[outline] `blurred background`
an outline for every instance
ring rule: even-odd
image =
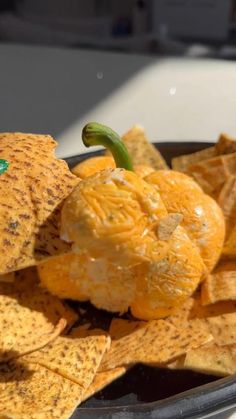
[[[155,54],[163,54],[220,57],[231,59],[236,58],[236,0],[230,0],[91,0],[1,0],[0,31],[0,37],[1,41],[46,45],[78,47]]]
[[[80,138],[82,126],[92,119],[111,126],[121,134],[137,123],[143,125],[151,141],[216,141],[219,134],[224,131],[236,137],[236,0],[24,0],[0,0],[0,131],[15,131],[49,133],[59,141],[58,155],[67,156],[86,151],[81,144]]]

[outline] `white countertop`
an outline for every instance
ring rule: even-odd
[[[81,130],[84,124],[92,120],[109,125],[121,134],[128,130],[132,125],[138,123],[144,126],[151,141],[199,140],[204,141],[216,140],[220,132],[227,132],[236,137],[236,62],[205,59],[169,58],[152,57],[106,52],[97,52],[74,49],[67,49],[0,44],[0,131],[18,131],[48,133],[56,137],[59,143],[57,154],[61,156],[68,156],[86,151],[80,140]]]

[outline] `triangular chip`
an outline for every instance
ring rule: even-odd
[[[189,327],[182,329],[178,329],[167,321],[161,320],[156,321],[151,321],[146,323],[142,322],[140,328],[135,327],[134,331],[130,333],[130,322],[127,323],[128,335],[112,341],[111,348],[105,356],[100,367],[100,371],[106,371],[119,366],[131,365],[136,363],[157,364],[165,363],[185,353],[189,350],[211,341],[212,337],[205,325],[195,323],[193,324],[189,323]]]
[[[217,144],[216,142],[215,148],[217,152],[218,155],[227,154],[233,153],[236,152],[236,139],[234,139],[227,134],[223,133],[222,133],[219,138]]]
[[[202,305],[201,300],[200,298],[194,298],[194,303],[192,307],[188,316],[189,319],[204,319],[209,317],[213,317],[224,314],[236,312],[236,302],[232,301],[225,301],[219,302],[205,306]]]
[[[190,154],[184,155],[179,156],[172,159],[172,169],[178,171],[188,173],[188,167],[192,165],[196,164],[205,160],[211,159],[219,155],[228,154],[236,152],[236,140],[232,138],[226,134],[221,134],[217,142],[214,146],[205,148],[199,151]]]
[[[123,135],[122,139],[133,161],[134,165],[145,165],[150,166],[156,170],[165,169],[169,169],[164,159],[161,154],[154,145],[149,142],[142,127],[138,125],[134,125],[125,135]]]
[[[65,161],[55,159],[54,150],[57,143],[48,135],[42,135],[17,133],[0,134],[0,158],[9,161],[9,169],[0,176],[0,233],[1,237],[0,254],[0,275],[36,264],[41,260],[50,256],[68,251],[69,246],[59,238],[59,228],[60,206],[79,181],[70,171]]]
[[[84,336],[76,338],[69,335],[63,337],[59,337],[51,343],[47,345],[43,348],[28,355],[25,359],[29,362],[37,363],[47,368],[80,385],[85,391],[92,382],[105,352],[110,348],[110,338],[104,334],[96,334],[92,335],[92,331],[86,335],[86,331],[84,329]]]
[[[57,337],[65,328],[68,322],[71,327],[77,317],[72,310],[66,307],[58,298],[53,296],[39,287],[31,278],[31,271],[24,271],[19,275],[14,283],[0,283],[0,362],[12,358],[25,354],[38,349],[42,347]]]
[[[218,197],[218,203],[222,210],[225,217],[226,225],[226,237],[228,237],[231,232],[232,228],[236,223],[236,176],[230,176],[223,186],[220,193]]]
[[[10,418],[25,419],[53,419],[57,418],[64,419],[68,419],[81,401],[84,390],[81,386],[41,366],[34,364],[18,363],[7,364],[0,366],[0,414],[5,415]]]
[[[215,344],[204,345],[204,346],[188,352],[182,364],[182,368],[189,369],[199,372],[219,376],[225,376],[236,373],[236,344],[231,345],[219,346]]]
[[[215,272],[207,276],[201,287],[201,300],[203,305],[213,304],[219,301],[232,300],[236,301],[236,262],[228,262],[221,265],[215,271]]]
[[[217,154],[215,147],[214,146],[212,147],[208,147],[199,151],[190,154],[184,155],[179,156],[172,159],[172,163],[171,165],[173,170],[183,172],[187,172],[189,166],[203,161],[204,160],[210,159],[216,156]]]
[[[127,369],[123,367],[119,367],[108,371],[103,372],[99,372],[96,374],[92,383],[88,388],[83,396],[83,401],[91,397],[96,393],[100,391],[107,386],[120,377],[125,374],[126,370]]]
[[[232,176],[236,175],[236,153],[226,155],[218,156],[214,158],[206,160],[190,166],[188,168],[187,174],[191,175],[195,180],[202,188],[204,192],[217,199],[225,182]]]

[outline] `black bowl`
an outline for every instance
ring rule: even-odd
[[[72,417],[74,419],[78,418],[89,419],[106,419],[111,418],[118,419],[144,419],[148,418],[171,419],[204,417],[209,414],[214,415],[219,411],[234,406],[236,402],[236,375],[221,379],[217,377],[188,371],[173,371],[140,365],[136,365],[123,376],[89,399],[76,409]],[[155,144],[165,158],[170,165],[172,157],[197,151],[213,145],[211,143],[189,142],[167,142]],[[89,304],[72,302],[71,304],[75,310],[85,308],[87,319],[96,327],[108,328],[112,315],[101,310],[97,310]],[[71,157],[66,159],[71,168],[85,159],[97,155],[101,155],[103,151],[99,151]]]

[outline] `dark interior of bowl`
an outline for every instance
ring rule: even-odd
[[[168,417],[180,418],[189,417],[191,411],[191,417],[195,417],[198,411],[199,406],[195,406],[195,413],[192,404],[189,402],[173,411],[170,417],[161,408],[160,401],[165,400],[167,404],[169,415],[171,406],[175,406],[176,400],[172,397],[188,390],[196,388],[195,394],[195,398],[205,391],[208,399],[206,410],[210,411],[214,408],[211,396],[215,390],[208,385],[204,391],[205,383],[222,382],[218,377],[197,373],[190,371],[174,371],[141,365],[137,365],[132,368],[122,377],[118,379],[86,401],[79,407],[73,415],[73,419],[78,417],[87,418],[108,418],[112,417],[116,418],[153,417],[161,418]],[[179,143],[166,142],[156,145],[166,160],[169,165],[173,157],[198,151],[212,145],[212,143],[189,142]],[[90,322],[93,326],[108,329],[113,315],[104,311],[96,309],[89,304],[85,303],[70,302],[74,309],[81,313],[81,308],[83,313],[82,322]],[[70,167],[89,157],[100,154],[102,152],[96,152],[72,157],[67,159],[67,161]],[[234,397],[236,397],[236,388],[234,388]],[[229,384],[226,379],[227,389]],[[216,391],[218,386],[213,386]],[[222,403],[225,399],[223,396]],[[190,399],[194,397],[190,395]]]

